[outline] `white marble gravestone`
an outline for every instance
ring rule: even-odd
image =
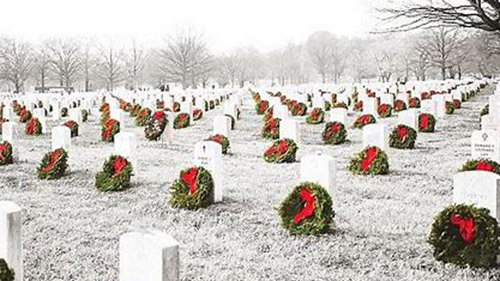
[[[377,116],[377,111],[378,103],[376,98],[365,98],[363,102],[363,114],[370,114],[374,116]]]
[[[300,141],[300,136],[299,121],[297,120],[286,119],[281,121],[280,120],[279,133],[279,138],[282,139],[292,139],[299,147]]]
[[[465,172],[459,172],[453,176],[453,202],[459,204],[475,204],[476,206],[489,209],[491,216],[500,221],[500,176],[492,172],[484,171],[467,171]]]
[[[52,142],[52,150],[56,150],[57,149],[62,148],[68,152],[70,150],[71,146],[71,129],[65,126],[57,126],[52,128],[52,134],[51,138]]]
[[[500,162],[500,132],[493,130],[481,130],[479,131],[474,131],[471,136],[471,155],[473,159],[488,159],[492,160],[496,162]]]
[[[195,144],[194,153],[194,164],[197,166],[201,166],[208,170],[212,176],[214,183],[214,203],[221,202],[223,198],[223,188],[221,179],[222,175],[222,147],[219,143],[211,141],[203,141]]]
[[[229,137],[229,133],[231,130],[231,118],[227,116],[215,116],[213,122],[213,134],[220,134],[224,136]]]
[[[316,183],[324,187],[333,199],[333,194],[336,182],[336,173],[335,160],[331,156],[319,154],[310,154],[302,157],[300,161],[300,182],[311,182]]]
[[[398,118],[398,124],[400,124],[405,125],[414,129],[418,132],[419,128],[418,113],[416,109],[407,109],[409,110],[402,111],[399,113]]]
[[[137,142],[135,134],[130,132],[121,132],[116,134],[114,138],[114,153],[121,156],[126,158],[132,165],[134,175],[138,175],[138,171],[137,150]]]
[[[376,146],[382,150],[386,152],[389,147],[389,130],[387,124],[368,124],[363,127],[363,147],[372,146]]]
[[[21,209],[18,205],[10,201],[0,201],[0,258],[5,259],[9,267],[13,268],[15,275],[15,281],[23,281],[23,262],[22,247],[21,230],[22,226]]]
[[[341,123],[345,125],[347,124],[347,113],[348,113],[347,109],[343,108],[332,108],[330,111],[329,117],[329,121],[332,122],[337,122]]]
[[[179,281],[179,243],[172,237],[159,231],[143,232],[132,232],[124,234],[120,237],[119,246],[120,259],[119,264],[120,271],[119,276],[119,281]]]

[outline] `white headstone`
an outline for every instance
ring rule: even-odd
[[[80,108],[71,108],[73,109],[69,109],[69,119],[74,121],[75,122],[80,126],[81,126],[83,117],[82,118],[82,113]],[[121,121],[117,119],[112,116],[111,117],[112,119],[116,119],[116,120],[120,121],[120,124],[122,124]]]
[[[224,136],[229,137],[229,133],[231,130],[231,118],[226,116],[215,116],[213,122],[213,134],[220,134]]]
[[[300,138],[299,121],[295,120],[287,119],[280,121],[279,132],[279,138],[282,139],[292,139],[298,146],[300,143]]]
[[[203,141],[195,144],[194,153],[194,164],[197,166],[201,166],[208,170],[211,174],[214,182],[214,203],[221,202],[223,198],[223,188],[221,179],[222,175],[222,147],[219,143],[211,141]]]
[[[301,158],[300,163],[300,182],[311,182],[319,184],[327,190],[332,198],[336,182],[336,172],[335,161],[331,156],[318,154],[307,155]]]
[[[114,153],[121,156],[126,158],[132,165],[133,171],[136,176],[138,171],[137,152],[137,143],[135,134],[130,132],[121,132],[116,134],[114,138]]]
[[[119,245],[120,261],[120,266],[119,281],[179,281],[179,244],[175,239],[168,235],[157,231],[149,232],[132,232],[124,234],[120,237]]]
[[[365,98],[363,102],[363,114],[370,114],[376,116],[377,114],[377,103],[378,103],[376,98]]]
[[[387,124],[368,124],[363,127],[363,147],[372,146],[376,146],[382,150],[386,152],[389,147],[389,130]]]
[[[471,138],[471,155],[473,159],[481,159],[483,158],[492,160],[500,163],[500,134],[498,131],[490,130],[481,130],[479,131],[473,131]]]
[[[332,122],[339,122],[345,125],[347,124],[347,109],[343,108],[333,108],[330,110],[329,121]]]
[[[405,125],[414,129],[418,132],[419,128],[418,115],[417,110],[413,109],[409,109],[407,110],[401,111],[398,116],[398,124],[400,124]]]
[[[57,149],[62,148],[68,152],[71,146],[71,129],[65,126],[57,126],[52,128],[52,150],[56,150]]]
[[[476,206],[489,209],[491,216],[500,221],[500,176],[494,173],[486,171],[467,171],[465,172],[459,172],[453,176],[453,202],[459,204],[475,204]]]
[[[21,229],[22,225],[21,214],[21,208],[15,203],[8,201],[0,201],[0,258],[5,259],[10,268],[14,269],[15,277],[14,281],[23,281],[23,261],[22,248]]]

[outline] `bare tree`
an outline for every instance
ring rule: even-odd
[[[51,64],[51,59],[50,54],[46,42],[37,46],[34,55],[34,67],[35,77],[41,88],[40,92],[43,93],[45,92],[46,81],[49,76]]]
[[[66,90],[69,91],[73,82],[81,69],[82,63],[80,59],[80,49],[79,44],[76,40],[69,38],[64,39],[56,39],[51,41],[48,45],[51,52],[51,63],[54,73],[59,77],[60,86],[65,86]]]
[[[433,65],[439,69],[441,73],[441,77],[444,81],[447,77],[446,72],[456,65],[461,58],[459,56],[459,51],[464,43],[464,38],[458,29],[453,29],[442,27],[432,30],[426,38],[425,41],[430,55],[430,59]]]
[[[13,38],[5,38],[0,43],[0,78],[8,81],[14,84],[14,88],[16,93],[24,91],[24,83],[30,76],[33,65],[33,60],[31,47],[28,43],[19,41]]]
[[[97,61],[96,55],[92,47],[95,39],[89,38],[82,39],[81,63],[81,75],[83,79],[84,83],[84,91],[88,93],[91,89],[91,82]]]
[[[101,48],[99,58],[98,66],[96,72],[97,76],[100,80],[104,82],[108,90],[112,92],[115,88],[116,84],[124,80],[123,53],[116,50],[111,43],[109,46]]]
[[[450,27],[458,27],[473,28],[488,31],[500,31],[500,2],[497,0],[460,0],[456,1],[442,0],[430,0],[428,1],[411,1],[409,2],[395,1],[396,6],[382,8],[378,10],[385,14],[385,20],[390,23],[384,27],[384,31],[402,31],[414,29],[422,27],[436,27],[444,25]]]
[[[332,63],[333,51],[333,44],[334,38],[332,34],[326,31],[319,31],[309,36],[307,43],[308,52],[310,56],[311,60],[321,77],[323,83],[325,83],[327,75]]]
[[[212,69],[212,65],[211,62],[212,58],[209,52],[204,39],[202,35],[190,31],[180,32],[174,37],[172,37],[168,40],[167,45],[159,50],[159,54],[160,60],[158,64],[159,69],[161,70],[169,81],[177,82],[182,84],[183,88],[187,88],[190,84],[195,87],[194,83]]]
[[[240,56],[235,52],[229,55],[225,55],[217,59],[218,70],[219,78],[219,84],[231,84],[232,87],[235,87],[236,82],[238,73],[240,70],[242,64],[242,60]]]
[[[476,71],[483,77],[487,77],[491,78],[496,73],[500,72],[500,38],[493,33],[483,32],[479,32],[471,37],[470,38],[469,43],[471,51],[470,60],[471,67]]]
[[[138,84],[139,77],[141,76],[144,69],[146,65],[148,53],[144,49],[137,46],[135,39],[133,39],[131,53],[126,65],[129,77],[132,81],[132,85],[134,92],[137,92]]]
[[[412,52],[412,57],[410,61],[414,73],[418,80],[425,81],[427,77],[426,73],[431,66],[430,55],[429,51],[425,42],[417,38],[416,42],[413,43]]]

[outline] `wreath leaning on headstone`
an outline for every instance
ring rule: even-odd
[[[280,119],[278,118],[271,118],[265,122],[264,126],[262,130],[262,137],[268,139],[276,139],[279,137],[279,133]]]
[[[431,114],[425,113],[421,113],[419,116],[419,132],[434,132],[435,130],[436,121],[435,117]]]
[[[497,257],[500,253],[500,228],[496,219],[492,217],[487,209],[468,205],[458,204],[447,207],[436,216],[432,225],[430,233],[427,240],[434,248],[434,258],[445,263],[452,263],[462,267],[468,266],[486,268],[496,266],[496,261]]]
[[[392,106],[388,104],[380,104],[382,105],[378,106],[377,112],[379,116],[379,117],[384,118],[390,117],[392,113]]]
[[[292,234],[299,235],[317,235],[326,232],[329,228],[335,214],[332,208],[332,200],[328,193],[324,188],[317,184],[308,182],[304,182],[294,188],[290,194],[283,200],[278,209],[278,213],[281,219],[280,224]]]
[[[13,163],[13,150],[12,146],[9,142],[5,141],[1,143],[0,144],[0,166],[11,164]]]
[[[256,102],[255,109],[257,114],[260,115],[264,114],[269,107],[269,102],[265,100],[259,100]]]
[[[399,149],[412,149],[415,147],[415,143],[417,136],[417,132],[412,128],[408,126],[400,124],[391,132],[389,139],[389,143],[390,147],[396,148]]]
[[[63,125],[69,128],[71,132],[71,136],[72,138],[78,136],[79,127],[78,123],[72,120],[67,120]]]
[[[220,134],[216,134],[211,136],[206,140],[211,141],[213,141],[219,143],[222,147],[222,154],[227,154],[229,149],[230,143],[229,139],[225,136]]]
[[[64,174],[68,166],[67,162],[68,154],[62,147],[53,151],[46,153],[42,159],[40,166],[37,169],[37,174],[39,179],[53,180],[61,178]]]
[[[8,266],[7,262],[2,258],[0,258],[0,281],[14,281],[15,275],[14,270]]]
[[[353,125],[354,128],[361,129],[366,125],[376,123],[376,120],[374,116],[370,114],[365,114],[363,115],[362,115],[356,119]]]
[[[164,112],[162,111],[156,111],[149,119],[144,130],[145,134],[145,137],[149,140],[153,141],[157,141],[160,138],[164,131],[168,123],[168,121]]]
[[[311,112],[309,114],[306,119],[306,123],[309,124],[319,124],[323,122],[324,122],[325,112],[320,108],[313,108]]]
[[[114,140],[114,136],[118,133],[120,132],[120,122],[114,119],[110,119],[106,122],[105,122],[101,129],[101,136],[103,141],[108,142],[113,142]]]
[[[179,178],[175,180],[170,189],[170,194],[169,203],[175,208],[182,208],[192,210],[208,207],[214,200],[214,183],[211,174],[204,167],[191,167],[180,172]]]
[[[296,153],[298,149],[297,145],[293,140],[289,139],[282,139],[274,142],[272,146],[265,151],[264,156],[264,161],[272,163],[290,163],[295,162],[296,157]]]
[[[137,116],[134,122],[136,126],[137,126],[141,127],[146,125],[151,115],[151,111],[149,108],[145,107],[143,107]]]
[[[194,109],[193,114],[193,121],[195,121],[200,120],[203,116],[203,111],[200,109]]]
[[[356,175],[373,175],[388,174],[389,168],[388,159],[386,153],[379,148],[375,146],[369,146],[356,154],[351,159],[348,168],[349,171]]]
[[[180,129],[188,127],[190,124],[190,118],[189,114],[185,113],[179,113],[174,119],[174,126],[173,124],[174,129]]]
[[[322,138],[324,143],[327,144],[332,144],[334,145],[344,143],[347,137],[347,131],[342,123],[338,122],[328,122],[325,126],[325,127],[322,133]]]
[[[31,136],[38,136],[42,134],[42,126],[40,122],[37,118],[32,118],[26,123],[25,130],[26,135]]]
[[[489,159],[476,159],[472,160],[469,160],[465,163],[464,164],[460,170],[461,171],[477,171],[475,170],[492,172],[497,174],[500,175],[500,165],[496,162]]]
[[[105,161],[102,171],[96,174],[96,188],[101,191],[120,191],[130,187],[130,181],[132,174],[133,168],[130,162],[124,157],[116,155],[112,155],[109,159]]]

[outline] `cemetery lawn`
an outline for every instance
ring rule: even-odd
[[[20,149],[21,163],[0,168],[0,199],[13,201],[23,207],[23,240],[25,281],[42,281],[74,280],[83,281],[118,280],[119,252],[119,235],[132,230],[160,229],[180,242],[181,280],[396,280],[499,280],[500,269],[481,270],[445,265],[435,260],[426,239],[433,217],[452,201],[452,176],[470,156],[470,134],[479,127],[479,113],[492,89],[488,88],[472,100],[464,103],[461,109],[438,124],[438,133],[418,135],[416,149],[407,151],[392,149],[388,151],[390,175],[371,177],[353,176],[345,170],[350,157],[362,148],[362,131],[348,128],[348,143],[337,146],[322,145],[321,135],[324,125],[306,125],[304,116],[301,120],[302,143],[297,157],[317,151],[333,156],[337,163],[337,188],[334,193],[335,224],[331,233],[315,237],[299,237],[290,235],[280,227],[276,209],[299,179],[299,164],[270,164],[263,161],[262,154],[273,142],[260,138],[261,116],[256,116],[250,94],[244,101],[241,119],[230,136],[232,154],[223,157],[224,202],[202,210],[192,211],[173,209],[166,202],[168,189],[180,171],[192,163],[194,144],[210,136],[213,117],[222,112],[221,107],[211,111],[189,128],[175,131],[174,144],[169,146],[163,143],[146,141],[142,128],[130,126],[126,130],[136,132],[139,141],[137,174],[133,179],[133,188],[122,192],[104,193],[95,190],[95,176],[113,150],[113,145],[100,141],[100,128],[93,114],[89,122],[80,126],[80,136],[73,139],[69,162],[70,170],[61,180],[41,181],[36,178],[36,169],[45,153],[50,150],[50,136],[28,137],[23,133]],[[395,126],[397,116],[382,121]],[[356,117],[351,114],[348,118],[351,125]]]

